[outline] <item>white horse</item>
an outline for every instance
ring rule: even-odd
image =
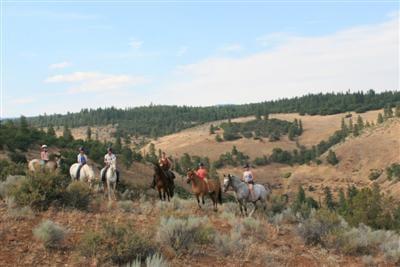
[[[247,202],[252,202],[255,208],[249,213],[250,218],[254,212],[257,208],[256,202],[259,201],[262,203],[264,210],[266,210],[266,202],[271,194],[271,190],[268,186],[267,188],[260,184],[254,184],[253,191],[253,195],[251,194],[247,184],[242,181],[238,177],[228,174],[224,179],[224,192],[226,192],[230,186],[235,192],[236,198],[238,202],[242,216],[243,214],[243,208],[247,216]]]
[[[86,164],[82,166],[82,167],[80,170],[79,180],[82,181],[87,182],[89,183],[89,187],[92,188],[93,184],[93,183],[95,180],[95,175],[93,169],[93,168]],[[73,163],[75,164],[71,165],[69,172],[72,180],[76,180],[77,176],[77,172],[79,165],[79,163]]]
[[[105,179],[106,181],[108,196],[110,202],[112,198],[115,200],[116,200],[116,195],[115,195],[117,180],[117,172],[116,165],[114,164],[110,164],[105,174]],[[100,173],[100,177],[103,177],[104,172],[106,168],[103,168]]]
[[[57,170],[60,166],[61,162],[61,159],[59,158],[55,158],[55,160],[51,160],[47,162],[43,167],[42,163],[42,160],[38,159],[34,159],[30,161],[29,160],[28,167],[29,171],[34,172],[38,172],[44,170],[53,172]]]

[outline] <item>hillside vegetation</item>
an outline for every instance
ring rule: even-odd
[[[350,111],[363,112],[382,108],[387,105],[394,105],[400,101],[400,92],[395,91],[391,92],[376,93],[372,90],[368,91],[369,92],[313,94],[287,99],[288,98],[251,104],[202,107],[174,106],[151,105],[146,107],[141,107],[122,109],[113,108],[85,109],[77,113],[69,113],[65,115],[56,114],[54,115],[43,115],[29,119],[30,123],[38,127],[44,127],[62,125],[66,125],[70,127],[101,125],[118,125],[118,134],[122,136],[129,136],[143,135],[155,137],[163,136],[169,134],[207,122],[225,119],[255,115],[259,116],[274,113],[294,113],[314,115],[328,115],[341,113]]]

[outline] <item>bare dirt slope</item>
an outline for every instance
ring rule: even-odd
[[[208,156],[211,160],[215,160],[221,154],[231,150],[233,145],[236,145],[238,149],[253,158],[269,154],[272,152],[273,148],[278,147],[289,150],[296,148],[296,143],[289,140],[285,135],[280,141],[274,142],[270,142],[267,140],[262,141],[244,138],[234,141],[218,143],[215,139],[215,135],[209,135],[209,128],[211,124],[218,125],[223,121],[208,123],[193,128],[187,129],[178,133],[162,137],[157,140],[153,141],[157,149],[160,149],[177,158],[184,153],[188,153],[191,155]],[[291,121],[297,118],[302,120],[304,132],[299,139],[300,144],[308,146],[314,145],[321,141],[326,139],[340,128],[341,120],[346,114],[340,114],[325,116],[311,116],[307,115],[301,116],[295,112],[290,114],[271,114],[270,117]],[[383,111],[378,110],[360,114],[364,120],[371,122],[376,120],[378,113]],[[232,120],[235,122],[241,122],[254,119],[254,117],[244,117]],[[358,114],[352,113],[353,117],[354,122]],[[148,149],[148,145],[142,151],[146,152]]]

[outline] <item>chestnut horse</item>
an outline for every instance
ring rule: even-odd
[[[174,186],[174,181],[170,180],[168,176],[165,172],[158,164],[154,164],[154,175],[156,183],[156,187],[159,193],[159,197],[161,201],[165,201],[166,200],[170,201],[170,198],[172,198],[174,194],[173,190]]]
[[[204,197],[205,195],[209,195],[211,199],[213,202],[214,211],[218,211],[217,210],[218,201],[221,205],[222,203],[222,192],[221,185],[218,179],[208,179],[209,189],[207,187],[206,182],[197,175],[195,171],[191,170],[187,172],[187,177],[186,181],[188,184],[191,183],[192,189],[192,191],[196,196],[199,208],[201,208],[200,201],[200,197],[203,205],[205,204]],[[210,191],[211,193],[208,192]]]

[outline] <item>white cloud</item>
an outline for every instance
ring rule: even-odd
[[[170,99],[172,104],[201,105],[254,102],[319,92],[374,89],[379,90],[399,90],[399,28],[397,19],[392,18],[388,21],[378,24],[351,28],[328,35],[317,37],[288,37],[272,49],[239,58],[227,57],[212,57],[193,64],[178,67],[157,96],[158,99]],[[201,101],[192,96],[201,94]]]
[[[74,83],[75,85],[67,90],[70,93],[100,92],[113,91],[130,87],[134,87],[149,82],[146,78],[141,76],[123,75],[107,74],[95,72],[76,72],[68,74],[60,75],[56,75],[49,77],[44,81],[47,83]]]
[[[49,65],[50,70],[51,69],[61,69],[71,66],[71,63],[66,61],[62,62],[56,63]]]
[[[256,39],[257,43],[258,43],[263,46],[272,46],[281,44],[295,38],[294,35],[291,34],[287,32],[273,32],[275,33],[270,33],[259,37]]]
[[[223,52],[237,52],[242,50],[242,46],[239,44],[228,44],[230,45],[226,45],[220,48],[219,50]]]
[[[36,101],[36,99],[35,98],[27,97],[25,98],[21,98],[13,99],[12,102],[13,104],[18,105],[23,105],[32,103]]]
[[[186,46],[181,46],[178,51],[177,54],[177,56],[180,56],[178,57],[182,56],[187,53],[188,49],[188,47]]]
[[[143,41],[135,39],[131,39],[129,43],[129,46],[134,49],[138,49],[141,48],[142,44],[143,46]]]

